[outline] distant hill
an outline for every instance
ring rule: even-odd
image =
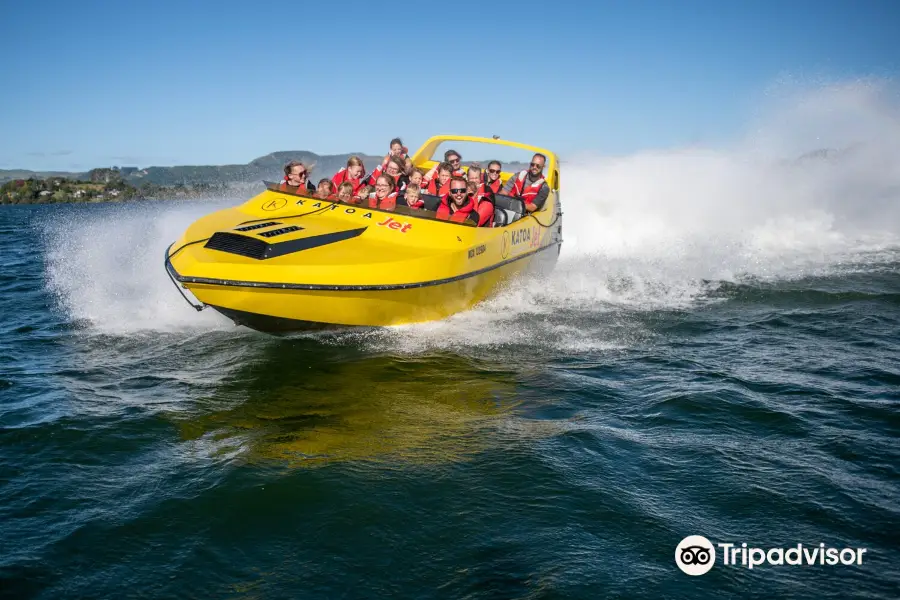
[[[307,151],[283,151],[272,153],[255,159],[247,164],[182,166],[160,167],[153,166],[141,169],[134,167],[123,167],[119,169],[125,181],[133,185],[139,185],[144,182],[162,186],[173,186],[178,185],[251,183],[263,180],[280,180],[283,176],[283,166],[291,160],[299,160],[312,167],[313,179],[317,180],[324,177],[330,177],[345,165],[352,153],[333,155],[320,155]],[[78,180],[89,180],[89,172],[34,171],[18,169],[6,170],[0,169],[0,183],[18,179],[61,177]],[[362,158],[369,171],[382,160],[384,156],[374,156],[354,153]]]
[[[0,169],[0,183],[18,179],[27,179],[31,178],[38,179],[45,179],[51,177],[65,177],[75,179],[84,174],[81,173],[54,171],[36,171],[17,169],[8,170],[4,169]]]
[[[369,173],[384,157],[353,153],[330,155],[321,155],[308,151],[278,151],[255,159],[246,164],[180,166],[139,168],[135,167],[122,167],[118,169],[124,181],[137,187],[145,183],[158,186],[227,185],[258,182],[264,180],[277,181],[282,179],[284,165],[291,160],[298,160],[312,167],[312,179],[315,183],[320,178],[329,178],[347,163],[348,158],[354,154],[362,158]],[[9,170],[0,170],[0,183],[20,179],[45,179],[51,177],[64,177],[69,179],[87,181],[91,179],[91,172],[42,172],[17,169]],[[504,164],[504,170],[519,170],[527,166],[523,163]]]
[[[146,182],[163,186],[201,184],[219,184],[250,183],[265,180],[279,180],[283,178],[283,166],[291,160],[298,160],[311,167],[312,179],[329,178],[344,165],[352,154],[320,155],[307,151],[282,151],[272,153],[255,159],[246,164],[211,166],[192,166],[150,167],[130,173],[125,177],[126,181],[134,185]],[[384,157],[356,154],[362,158],[369,171]]]

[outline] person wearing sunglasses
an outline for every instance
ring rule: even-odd
[[[312,193],[316,193],[316,187],[309,179],[309,172],[307,167],[300,161],[290,161],[284,168],[285,177],[279,188],[280,190],[301,193],[307,192]]]
[[[442,220],[447,220],[460,223],[465,222],[476,209],[475,203],[473,197],[469,194],[466,180],[460,176],[453,176],[450,181],[449,192],[442,200],[436,212],[436,218]]]
[[[445,164],[451,165],[451,176],[457,176],[464,177],[466,173],[462,170],[461,163],[461,155],[454,150],[450,149],[444,153],[444,160],[441,164],[436,165],[425,174],[424,180],[428,185],[439,173],[439,169]]]
[[[484,176],[485,189],[490,189],[494,194],[500,193],[502,186],[501,176],[502,166],[500,162],[495,160],[490,162]]]
[[[543,170],[546,163],[546,157],[538,152],[533,156],[529,168],[521,171],[509,180],[503,190],[503,194],[521,198],[524,202],[526,211],[530,213],[541,209],[549,194],[549,187],[543,175]]]

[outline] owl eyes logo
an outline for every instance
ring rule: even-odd
[[[681,560],[684,564],[691,565],[705,565],[711,558],[710,551],[711,549],[700,546],[690,546],[681,550]]]
[[[676,548],[675,555],[675,561],[679,568],[685,573],[692,576],[697,576],[705,574],[712,568],[715,563],[715,553],[713,545],[708,539],[702,536],[694,535],[685,538],[680,542]]]

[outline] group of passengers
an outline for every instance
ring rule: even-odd
[[[504,185],[501,178],[502,165],[498,160],[491,161],[486,170],[477,164],[463,168],[461,155],[453,149],[444,152],[444,160],[425,173],[416,168],[401,140],[397,137],[390,142],[390,151],[372,173],[367,174],[362,160],[357,156],[351,156],[343,167],[330,179],[323,178],[315,186],[310,180],[309,168],[301,162],[291,161],[284,168],[285,177],[280,187],[286,191],[305,193],[318,198],[392,211],[398,204],[414,210],[424,208],[423,195],[438,196],[440,200],[435,218],[457,222],[473,220],[481,227],[493,226],[495,193],[521,198],[528,213],[542,209],[550,190],[543,173],[547,158],[539,152],[532,157],[529,167],[512,176]]]

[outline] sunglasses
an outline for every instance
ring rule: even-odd
[[[453,158],[455,159],[450,159],[448,162],[452,164],[456,164],[460,163],[460,158]]]
[[[291,175],[300,178],[306,177],[307,174],[306,171],[304,171]]]
[[[467,188],[452,188],[454,189],[450,189],[450,193],[455,194],[465,193],[467,192]]]
[[[530,166],[533,167],[543,168],[544,166],[543,164],[537,163],[532,162],[531,164],[530,162]]]
[[[501,173],[501,170],[499,169],[488,169],[488,172],[493,174],[497,174]]]

